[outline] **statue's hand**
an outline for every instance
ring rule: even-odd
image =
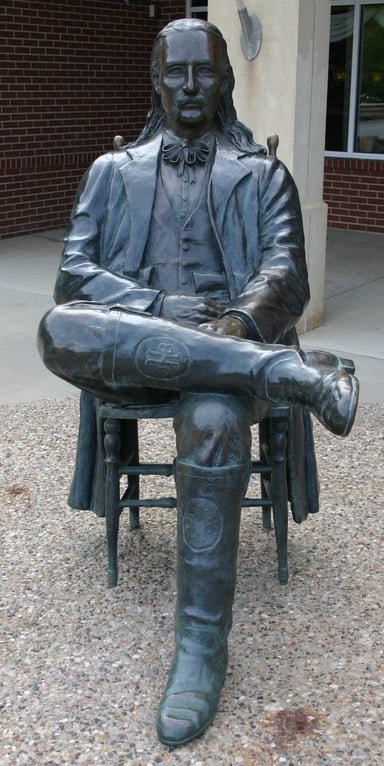
[[[165,319],[177,320],[192,324],[200,325],[202,323],[207,322],[219,316],[222,310],[216,302],[203,296],[177,294],[173,295],[166,295],[163,301],[160,316]]]
[[[227,315],[209,322],[204,323],[200,325],[201,329],[207,330],[215,333],[219,335],[230,335],[235,337],[244,338],[248,337],[246,328],[242,322],[234,317]]]

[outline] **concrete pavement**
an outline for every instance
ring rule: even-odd
[[[333,351],[354,359],[361,385],[361,401],[371,403],[384,403],[384,239],[383,235],[337,230],[328,231],[325,320],[322,326],[301,336],[303,349],[317,348]],[[36,350],[36,329],[41,316],[53,305],[52,292],[62,245],[63,229],[47,231],[0,240],[0,351],[2,363],[2,373],[0,377],[0,404],[20,403],[49,398],[77,396],[77,391],[45,370]]]
[[[322,326],[301,336],[300,341],[304,349],[317,348],[335,352],[354,360],[361,387],[360,401],[370,403],[384,403],[384,236],[379,234],[330,229],[328,231],[325,294],[325,311],[324,322]]]

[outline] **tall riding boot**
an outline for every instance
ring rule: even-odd
[[[359,390],[358,380],[352,375],[345,371],[339,359],[330,354],[318,354],[319,358],[327,359],[327,363],[315,363],[316,351],[311,355],[304,354],[304,361],[300,362],[300,356],[288,360],[272,362],[268,367],[266,382],[265,397],[274,402],[279,403],[283,400],[289,404],[298,404],[305,408],[309,409],[324,426],[333,433],[340,436],[347,436],[353,425],[357,409]]]
[[[228,654],[227,641],[232,622],[232,608],[236,579],[236,570],[241,504],[249,477],[249,467],[247,463],[220,467],[201,467],[176,460],[176,480],[178,507],[177,599],[175,633],[175,654],[167,685],[160,703],[158,717],[158,734],[161,741],[172,746],[181,745],[200,735],[212,721],[217,708],[220,692],[226,676]]]
[[[339,435],[348,435],[353,423],[358,399],[358,382],[352,375],[333,366],[314,363],[307,365],[295,349],[280,345],[267,345],[228,336],[221,336],[193,327],[117,307],[111,308],[95,304],[78,303],[58,306],[43,318],[39,331],[39,348],[45,364],[52,372],[95,395],[109,400],[124,403],[124,395],[130,396],[134,387],[184,391],[211,391],[256,396],[271,402],[299,404],[309,409],[327,429]]]

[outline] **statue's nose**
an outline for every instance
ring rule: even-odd
[[[187,67],[185,83],[183,87],[184,91],[189,93],[196,92],[197,88],[195,77],[194,69],[192,65],[190,65]]]

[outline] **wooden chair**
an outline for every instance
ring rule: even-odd
[[[118,580],[117,561],[118,535],[120,514],[124,508],[130,508],[130,529],[140,528],[139,507],[154,508],[176,508],[176,497],[140,498],[140,475],[172,476],[173,472],[173,462],[159,463],[140,463],[138,422],[142,419],[173,418],[177,408],[177,401],[166,404],[150,405],[127,405],[123,407],[111,404],[101,403],[98,416],[103,420],[105,457],[105,509],[108,551],[108,585],[114,587]],[[271,510],[273,515],[278,561],[278,578],[281,584],[288,581],[287,547],[288,505],[286,454],[289,407],[272,406],[267,417],[259,425],[259,459],[252,461],[251,474],[259,474],[261,481],[261,497],[244,497],[242,507],[262,507],[263,529],[271,529]],[[122,421],[129,421],[129,429],[125,428],[124,442],[125,461],[121,462],[121,441],[120,430]],[[126,476],[126,487],[121,487],[121,479]]]

